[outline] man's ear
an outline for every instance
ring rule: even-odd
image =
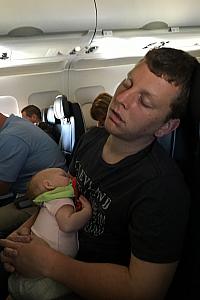
[[[43,187],[47,190],[53,190],[55,187],[51,181],[47,179],[44,179],[42,183]]]
[[[165,123],[158,129],[156,131],[154,135],[154,136],[158,138],[168,134],[174,130],[178,127],[180,123],[180,119],[171,119]]]

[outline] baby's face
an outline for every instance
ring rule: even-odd
[[[60,169],[54,169],[54,171],[52,175],[52,182],[54,186],[58,187],[67,186],[69,184],[70,178],[69,178],[67,173],[64,170]]]

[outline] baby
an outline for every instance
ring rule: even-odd
[[[35,204],[40,206],[40,210],[34,223],[31,228],[33,238],[41,238],[50,245],[49,246],[67,255],[74,257],[76,256],[78,249],[78,244],[77,231],[84,226],[92,215],[92,211],[90,203],[84,198],[80,197],[81,206],[81,210],[76,211],[74,202],[72,199],[74,196],[74,190],[70,179],[64,170],[57,168],[50,168],[39,172],[34,176],[32,178],[28,187],[28,196]],[[46,300],[54,299],[68,294],[70,291],[60,283],[54,281],[49,278],[36,278],[32,279],[23,277],[17,273],[13,273],[10,277],[8,283],[10,296],[6,299],[20,300],[27,299],[37,300],[41,299]]]

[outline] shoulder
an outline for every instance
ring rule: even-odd
[[[5,136],[18,139],[22,141],[23,141],[32,147],[33,147],[33,143],[36,144],[40,143],[40,148],[43,145],[47,144],[52,145],[56,143],[41,129],[37,126],[36,126],[29,121],[25,120],[24,119],[17,116],[12,115],[6,120],[5,125],[0,132],[1,136]]]
[[[169,157],[168,153],[164,149],[160,144],[156,142],[153,145],[151,150],[145,158],[143,163],[140,169],[140,175],[141,183],[143,182],[140,195],[142,199],[148,199],[148,201],[144,201],[143,204],[145,206],[145,211],[151,211],[154,209],[161,211],[169,212],[170,210],[170,215],[178,211],[182,211],[182,215],[188,215],[189,208],[190,204],[190,196],[189,189],[187,185],[183,174],[173,159]]]
[[[108,134],[106,130],[104,129],[106,128],[100,127],[94,127],[92,128],[88,131],[85,133],[84,138],[85,139],[89,139],[87,140],[94,139],[95,139],[103,137],[108,136]]]
[[[91,147],[95,145],[100,143],[106,139],[107,139],[108,135],[108,134],[104,128],[101,128],[95,127],[91,129],[84,134],[79,141],[79,142],[77,145],[76,150],[78,150],[82,149],[86,147]]]
[[[155,142],[152,146],[151,150],[147,156],[147,168],[149,167],[151,173],[152,171],[152,176],[159,177],[165,176],[174,175],[177,177],[183,177],[183,175],[180,170],[175,160],[171,158],[162,146],[157,142]]]
[[[44,203],[44,207],[46,207],[47,208],[49,212],[55,216],[58,210],[64,206],[69,205],[73,207],[74,209],[75,207],[73,200],[69,198],[63,198],[61,199],[57,199],[47,202]]]
[[[85,134],[84,140],[88,142],[91,142],[107,139],[108,135],[109,135],[107,131],[104,129],[106,128],[94,127]]]

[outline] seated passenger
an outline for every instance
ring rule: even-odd
[[[67,168],[64,156],[58,147],[58,146],[49,136],[36,126],[33,125],[22,118],[12,115],[8,117],[0,113],[0,207],[0,233],[5,232],[9,232],[18,226],[28,218],[35,208],[32,207],[23,209],[17,209],[13,202],[5,206],[2,198],[6,197],[5,195],[9,193],[18,194],[22,195],[26,193],[27,184],[33,175],[39,171],[51,167],[59,167],[65,169]]]
[[[43,239],[49,246],[64,254],[73,257],[77,254],[78,248],[77,231],[86,224],[90,217],[92,212],[90,203],[83,197],[79,199],[82,205],[82,209],[78,211],[75,210],[75,205],[72,199],[74,196],[74,191],[70,180],[65,171],[59,168],[51,168],[39,172],[33,177],[28,186],[29,199],[34,199],[33,202],[41,207],[38,215],[36,214],[31,220],[29,227],[33,223],[31,229],[32,235],[32,239],[39,237]],[[8,299],[22,300],[20,299],[45,300],[50,300],[70,293],[70,291],[63,285],[49,278],[25,278],[16,273],[14,273],[10,276],[8,285],[11,298]],[[21,230],[17,230],[18,234]],[[21,229],[22,231],[23,226],[22,224]]]
[[[97,96],[92,104],[92,106],[90,110],[91,117],[95,120],[97,121],[97,127],[103,127],[106,117],[109,105],[111,101],[112,97],[110,94],[106,93],[102,93]]]
[[[37,106],[33,105],[29,105],[25,107],[21,110],[22,116],[23,118],[28,120],[39,127],[40,128],[45,132],[58,143],[59,139],[58,138],[55,134],[55,132],[52,126],[51,125],[44,122],[42,122],[41,112],[39,108]]]
[[[7,270],[11,272],[15,270],[25,276],[47,276],[73,290],[75,299],[94,299],[103,300],[107,299],[120,300],[159,300],[164,299],[177,267],[182,251],[189,216],[190,200],[188,188],[181,173],[176,164],[168,155],[156,139],[170,133],[178,127],[182,116],[187,106],[192,75],[198,62],[195,58],[183,51],[170,48],[157,48],[149,51],[126,76],[117,89],[110,104],[105,122],[105,128],[93,128],[84,135],[79,142],[74,153],[69,169],[71,175],[76,178],[79,191],[92,203],[92,217],[79,233],[79,250],[76,259],[62,254],[42,242],[32,240],[28,243],[23,243],[16,239],[0,240],[0,245],[6,248],[1,254],[1,259]]]
[[[25,107],[21,110],[22,117],[28,120],[34,124],[36,125],[40,123],[42,121],[41,112],[39,108],[37,106],[33,105],[29,105]]]

